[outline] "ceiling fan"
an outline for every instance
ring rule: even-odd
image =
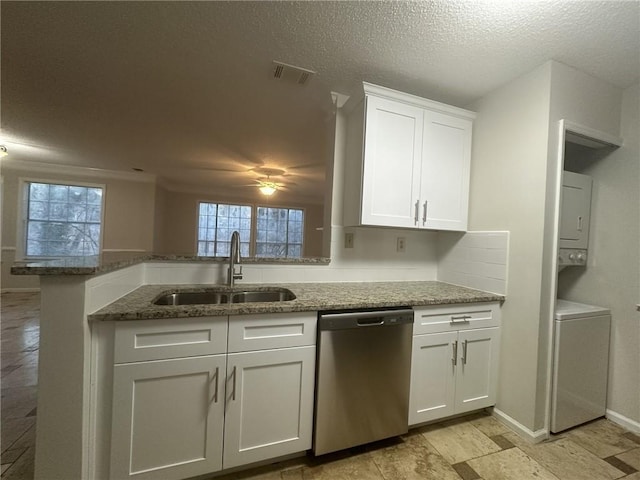
[[[185,167],[190,170],[195,170],[241,174],[256,174],[262,176],[287,177],[288,176],[301,176],[314,175],[311,171],[307,174],[303,170],[310,170],[323,166],[318,163],[311,163],[288,166],[287,165],[271,164],[271,166],[263,161],[258,161],[250,160],[246,161],[232,160],[234,161],[221,163],[219,160],[216,164],[208,166],[201,166]]]
[[[255,183],[247,184],[240,186],[247,187],[257,187],[260,192],[264,195],[269,196],[273,195],[276,191],[281,190],[288,190],[292,186],[296,185],[295,183],[291,182],[284,183],[275,181],[271,178],[272,175],[277,177],[283,175],[277,175],[276,169],[272,169],[267,173],[266,171],[266,177],[255,179]]]

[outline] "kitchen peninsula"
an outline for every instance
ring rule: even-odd
[[[112,408],[126,403],[114,398],[118,379],[114,380],[114,370],[132,369],[144,362],[165,365],[201,361],[204,356],[226,358],[228,369],[233,355],[267,355],[277,351],[272,345],[261,351],[226,354],[227,332],[247,322],[267,322],[294,319],[286,325],[301,324],[307,325],[304,343],[284,345],[291,351],[298,350],[306,355],[305,372],[314,372],[316,311],[324,310],[363,309],[403,306],[426,308],[437,306],[456,305],[464,309],[475,304],[498,305],[505,297],[436,281],[352,282],[269,282],[267,270],[258,281],[249,274],[249,283],[241,283],[236,287],[258,289],[269,286],[289,289],[297,297],[290,301],[267,303],[200,305],[155,305],[151,302],[161,294],[178,289],[200,289],[223,283],[225,261],[173,256],[135,255],[130,258],[93,258],[14,265],[12,273],[22,275],[40,275],[42,300],[36,468],[35,478],[119,478],[135,469],[135,478],[152,478],[160,472],[151,465],[147,453],[132,453],[121,445],[120,438],[131,438],[131,425],[121,421],[122,409]],[[150,328],[155,324],[162,328],[145,338],[150,339],[168,334],[161,329],[169,324],[171,333],[196,325],[190,332],[201,332],[210,326],[209,343],[213,345],[222,330],[225,351],[212,349],[206,353],[187,354],[180,358],[175,355],[138,359],[128,356],[116,344],[122,329]],[[208,449],[201,462],[185,462],[175,457],[171,470],[163,469],[168,478],[183,478],[255,462],[262,458],[278,458],[286,453],[277,449],[258,457],[239,452],[235,457],[215,458]],[[300,268],[327,268],[328,259],[303,259],[289,262]],[[304,409],[308,414],[312,405],[312,381]],[[306,440],[290,451],[303,452],[311,447]],[[210,366],[204,370],[217,379],[220,367]],[[243,263],[251,266],[252,259],[245,259]],[[183,393],[172,385],[171,392]],[[174,398],[170,408],[178,408]],[[212,448],[222,448],[211,440]],[[303,423],[312,424],[310,416]],[[192,343],[204,343],[196,338]],[[226,430],[230,430],[228,417]]]

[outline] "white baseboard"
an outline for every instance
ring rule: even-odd
[[[33,293],[40,292],[40,288],[38,287],[33,287],[29,288],[6,288],[0,289],[0,293]]]
[[[606,418],[613,422],[634,433],[640,434],[640,422],[631,419],[611,410],[607,409],[606,412]]]
[[[542,429],[535,431],[529,429],[502,411],[494,407],[492,413],[496,418],[496,419],[510,428],[523,437],[534,443],[538,443],[549,438],[549,431]]]

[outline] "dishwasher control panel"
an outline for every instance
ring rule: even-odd
[[[318,330],[336,330],[350,328],[381,326],[391,326],[409,323],[413,323],[414,319],[414,313],[412,309],[406,308],[398,310],[353,311],[329,312],[320,312],[319,317]]]

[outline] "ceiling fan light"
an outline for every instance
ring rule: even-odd
[[[260,186],[259,185],[259,189],[262,194],[266,196],[270,196],[274,194],[275,193],[277,189],[275,185],[271,184],[264,184]]]

